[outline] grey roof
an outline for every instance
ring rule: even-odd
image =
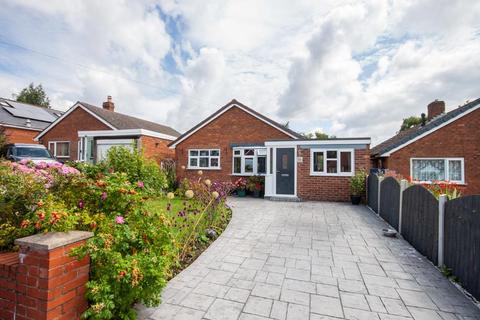
[[[41,107],[4,98],[0,98],[0,124],[28,129],[39,130],[39,131],[44,129],[63,114],[63,112],[58,110]],[[30,126],[27,126],[27,120],[30,120]]]
[[[179,132],[172,128],[164,125],[148,121],[130,116],[116,112],[114,112],[83,102],[77,102],[96,115],[104,120],[117,129],[121,130],[124,129],[141,129],[148,130],[172,136],[176,137],[181,136]]]
[[[398,134],[384,141],[371,149],[371,156],[379,156],[392,150],[425,133],[462,114],[475,107],[480,104],[480,98],[465,104],[449,112],[436,117],[427,122],[425,125],[418,125],[411,128],[407,130],[399,132]]]

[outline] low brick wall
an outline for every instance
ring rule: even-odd
[[[69,256],[70,250],[83,244],[93,235],[89,232],[72,231],[67,233],[52,233],[36,235],[16,240],[20,248],[19,253],[4,253],[0,255],[0,318],[20,320],[27,319],[80,319],[81,314],[87,309],[87,303],[85,296],[85,285],[89,277],[90,262],[88,256],[81,260]]]

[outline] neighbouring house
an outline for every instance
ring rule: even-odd
[[[423,123],[398,134],[371,149],[372,167],[390,170],[406,178],[409,177],[413,180],[428,184],[433,181],[449,181],[457,183],[465,194],[480,194],[480,98],[445,113],[445,102],[436,100],[427,106],[427,116],[422,113]]]
[[[42,131],[35,139],[44,144],[60,161],[73,160],[95,163],[104,159],[109,149],[114,146],[124,146],[128,148],[138,147],[146,156],[154,159],[159,162],[164,159],[174,159],[174,153],[167,145],[181,134],[170,127],[130,116],[116,112],[111,96],[108,96],[107,101],[103,103],[102,108],[83,102],[77,102],[59,118]]]
[[[4,135],[6,136],[8,143],[37,143],[34,139],[38,134],[63,114],[63,112],[34,105],[23,103],[8,99],[0,98],[0,126]]]
[[[309,200],[348,201],[349,197],[349,179],[359,168],[370,169],[370,156],[369,152],[370,138],[359,138],[316,140],[310,140],[282,125],[266,117],[236,100],[233,100],[227,104],[170,143],[170,147],[175,149],[177,168],[177,177],[180,182],[184,178],[197,178],[197,171],[202,170],[207,177],[222,181],[234,181],[240,177],[259,175],[265,177],[265,198],[285,198]]]

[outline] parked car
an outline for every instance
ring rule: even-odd
[[[25,159],[33,161],[35,163],[45,162],[47,163],[58,162],[44,146],[39,144],[28,144],[16,143],[7,145],[2,152],[2,156],[9,160],[17,162]]]

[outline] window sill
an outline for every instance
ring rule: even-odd
[[[467,186],[468,184],[464,182],[457,182],[451,181],[447,182],[443,181],[439,181],[439,183],[443,183],[452,184],[459,186]],[[427,184],[429,185],[434,183],[431,181],[412,181],[413,184]]]
[[[262,174],[246,173],[243,174],[239,173],[233,173],[229,175],[234,176],[265,176],[268,174]]]
[[[186,170],[206,170],[210,171],[217,170],[221,170],[221,168],[205,168],[197,167],[199,168],[195,167],[187,167]]]
[[[355,175],[352,173],[318,173],[312,172],[311,171],[310,176],[316,176],[333,177],[351,177]]]

